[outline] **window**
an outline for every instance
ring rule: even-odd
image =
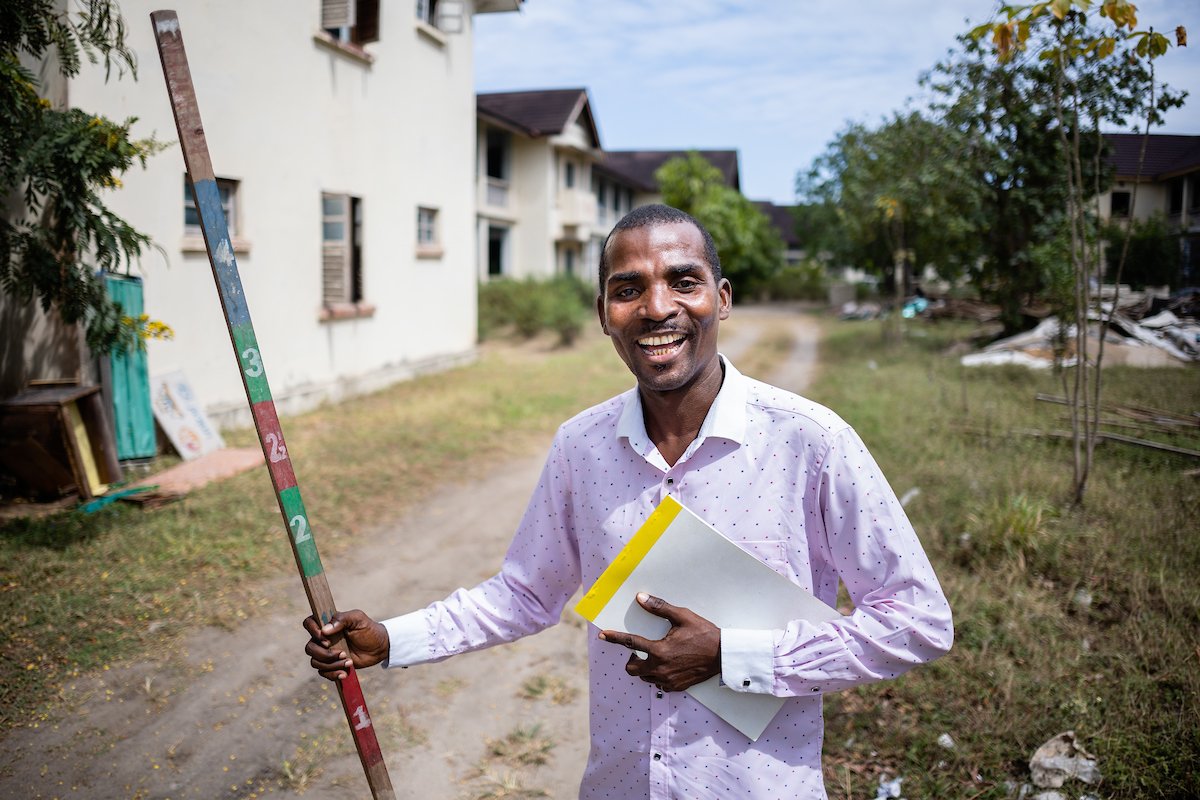
[[[572,248],[567,248],[564,252],[564,262],[563,260],[564,273],[569,276],[573,276],[575,274],[576,266],[576,251]]]
[[[216,184],[231,239],[238,235],[237,216],[237,197],[238,181],[222,178],[216,178]],[[184,188],[184,212],[185,236],[202,236],[201,222],[189,181],[185,173],[183,182]]]
[[[438,213],[436,209],[425,207],[417,207],[417,246],[418,256],[425,257],[433,257],[440,256],[442,252],[439,241],[437,218]]]
[[[322,193],[322,269],[323,303],[327,309],[339,312],[362,302],[364,295],[363,290],[362,225],[363,215],[361,199],[347,194]],[[333,316],[344,315],[335,312]]]
[[[447,33],[461,33],[463,25],[463,5],[462,0],[415,0],[416,17],[422,23]]]
[[[1127,191],[1113,191],[1111,195],[1111,217],[1128,217],[1130,213],[1131,197],[1131,193]]]
[[[501,226],[488,226],[488,277],[500,277],[508,274],[507,263],[507,248],[508,228]]]
[[[499,180],[506,180],[508,176],[508,160],[507,156],[509,147],[510,136],[507,132],[496,129],[488,128],[486,135],[486,162],[485,169],[487,177]]]
[[[1181,214],[1183,207],[1183,199],[1184,181],[1181,177],[1170,182],[1169,187],[1169,204],[1168,213],[1172,215]]]
[[[575,184],[575,172],[576,166],[573,161],[565,161],[564,174],[564,179],[565,187],[569,189],[574,188]]]
[[[360,47],[365,44],[379,40],[379,0],[322,0],[321,9],[321,27],[335,41]]]

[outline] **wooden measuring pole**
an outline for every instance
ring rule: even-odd
[[[267,381],[263,359],[251,322],[209,154],[176,12],[164,9],[150,14],[189,178],[211,266],[233,348],[290,544],[313,614],[326,623],[336,611],[300,492]],[[336,682],[351,732],[374,799],[394,800],[394,793],[355,669],[350,668],[345,679]]]

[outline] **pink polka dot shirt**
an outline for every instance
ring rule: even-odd
[[[856,433],[832,411],[785,391],[742,376],[727,360],[723,385],[696,439],[673,467],[666,463],[646,434],[638,391],[633,389],[574,417],[559,428],[539,481],[498,574],[470,590],[462,589],[420,611],[385,621],[392,643],[388,667],[425,663],[530,635],[558,622],[564,606],[581,585],[590,586],[664,497],[670,494],[750,552],[833,607],[840,576],[855,604],[854,613],[829,623],[794,622],[781,630],[722,630],[722,681],[732,689],[790,698],[754,743],[685,693],[665,693],[625,672],[628,650],[589,638],[591,751],[579,794],[588,800],[823,798],[821,694],[896,676],[949,650],[953,636],[950,609],[924,551],[891,488]]]

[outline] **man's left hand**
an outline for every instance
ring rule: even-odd
[[[599,634],[599,639],[649,654],[644,660],[635,653],[631,655],[625,669],[630,675],[657,686],[664,691],[681,691],[719,674],[721,669],[720,628],[686,608],[674,606],[659,598],[641,592],[636,599],[646,611],[669,621],[672,627],[662,639],[652,640],[626,632],[606,630]]]

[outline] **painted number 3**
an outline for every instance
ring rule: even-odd
[[[264,438],[269,448],[269,458],[272,463],[277,463],[287,458],[287,454],[286,447],[279,436],[274,433],[267,433]]]
[[[309,533],[306,519],[301,515],[297,515],[291,518],[290,523],[294,536],[295,543],[298,544],[311,540],[311,534]]]
[[[248,377],[255,378],[261,376],[264,372],[260,354],[256,348],[249,348],[242,352],[242,358],[246,360],[248,366],[244,367],[244,372]]]

